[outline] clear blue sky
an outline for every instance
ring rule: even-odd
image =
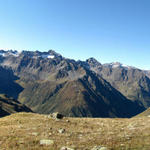
[[[37,50],[46,51],[50,49],[53,49],[60,53],[65,57],[84,60],[90,57],[94,57],[102,63],[117,61],[130,65],[146,69],[150,69],[150,60],[149,62],[150,54],[150,0],[0,0],[0,49],[16,49]]]

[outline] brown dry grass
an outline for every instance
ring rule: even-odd
[[[14,114],[10,116],[6,117],[0,119],[0,150],[59,150],[62,146],[66,146],[80,150],[89,150],[96,145],[100,145],[105,146],[112,150],[150,150],[150,118],[146,117],[127,119],[104,119],[98,118],[92,119],[94,118],[65,118],[61,120],[57,121],[53,119],[49,119],[46,115],[42,115],[30,113],[17,113],[19,114]],[[47,139],[54,140],[54,145],[47,146],[43,146],[38,142],[42,139]],[[58,129],[62,128],[66,130],[64,133],[59,133]]]

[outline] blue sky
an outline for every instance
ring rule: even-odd
[[[102,63],[113,62],[119,61],[125,64],[135,66],[144,69],[150,69],[150,63],[149,59],[150,49],[150,0],[0,0],[0,49],[38,50],[45,51],[53,49],[60,53],[65,57],[84,60],[90,57],[94,57]]]

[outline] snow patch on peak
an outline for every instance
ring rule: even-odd
[[[5,57],[5,53],[1,53],[0,51],[0,56],[1,56]]]
[[[103,65],[108,66],[114,68],[122,68],[129,69],[134,68],[134,67],[123,64],[119,62],[113,62],[111,63],[105,64]]]
[[[111,68],[116,68],[121,66],[122,64],[118,62],[113,62],[107,65],[113,67]]]
[[[44,58],[48,58],[52,59],[56,57],[53,55],[46,54],[42,54],[41,57]]]
[[[7,53],[10,55],[14,55],[12,56],[17,57],[19,56],[21,52],[15,51]]]
[[[122,68],[123,67],[131,68],[132,67],[124,64],[122,64]]]
[[[11,56],[11,55],[15,57],[18,57],[19,56],[21,52],[19,52],[15,50],[5,50],[1,49],[0,51],[0,55],[4,57]]]
[[[47,57],[52,59],[56,57],[53,55],[50,55]]]

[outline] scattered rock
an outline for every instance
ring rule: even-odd
[[[75,150],[75,149],[67,147],[63,147],[59,150]]]
[[[25,141],[21,140],[20,139],[19,144],[24,144],[24,142]]]
[[[62,129],[62,128],[57,131],[62,134],[63,133],[65,132],[65,129]]]
[[[81,134],[79,134],[79,138],[83,138],[83,135]]]
[[[120,146],[125,146],[125,144],[120,144]]]
[[[59,119],[63,119],[64,116],[61,114],[57,112],[53,113],[48,116],[48,118]]]
[[[51,134],[53,133],[49,133],[49,136],[53,135]]]
[[[96,146],[91,149],[92,150],[109,150],[105,147],[101,146]]]
[[[40,140],[40,145],[53,145],[54,143],[54,141],[52,140],[42,139],[44,140]]]
[[[51,128],[48,129],[51,130],[52,130],[52,126]]]
[[[31,132],[31,135],[36,136],[39,134],[37,132],[33,132],[32,134]]]

